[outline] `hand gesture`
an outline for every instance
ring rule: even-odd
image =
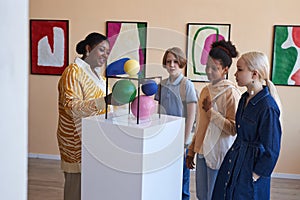
[[[187,168],[192,169],[194,169],[195,168],[194,157],[190,156],[187,156],[186,159],[186,164]]]
[[[209,97],[207,97],[203,100],[202,105],[202,107],[205,111],[206,112],[212,107],[212,103]]]

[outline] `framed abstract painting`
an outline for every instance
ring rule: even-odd
[[[31,59],[31,74],[57,75],[61,75],[64,70],[68,64],[68,47],[69,39],[68,41],[69,33],[69,24],[68,20],[36,20],[32,19],[30,22],[30,49]]]
[[[106,34],[110,42],[111,47],[111,51],[107,62],[108,68],[112,62],[113,63],[124,60],[125,59],[129,59],[134,60],[138,62],[140,66],[140,70],[137,75],[142,78],[145,78],[146,58],[147,31],[147,22],[135,22],[113,21],[107,21],[106,26]],[[114,67],[118,67],[121,69],[114,69],[122,73],[121,66],[114,65]],[[123,62],[118,62],[121,63]]]
[[[300,86],[300,26],[288,25],[275,25],[274,28],[273,47],[272,60],[271,79],[274,84],[277,85],[296,86]]]
[[[212,42],[223,40],[230,40],[230,32],[231,24],[217,24],[195,23],[187,23],[187,60],[186,75],[191,81],[200,82],[208,82],[207,76],[205,72],[205,68]]]

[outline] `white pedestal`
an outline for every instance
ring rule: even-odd
[[[158,120],[158,115],[153,116],[152,121],[145,122],[141,121],[136,125],[136,120],[129,115],[111,119],[104,119],[103,115],[83,119],[82,126],[82,200],[156,200],[180,200],[182,192],[182,177],[184,138],[184,118],[175,117],[163,115]]]

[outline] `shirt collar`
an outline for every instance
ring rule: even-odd
[[[85,61],[78,57],[76,57],[74,62],[76,63],[78,67],[82,68],[85,73],[93,80],[96,85],[98,85],[98,87],[100,87],[102,91],[106,91],[106,83],[103,77],[101,76],[97,77],[92,71],[89,64],[85,62]]]
[[[85,68],[89,67],[89,64],[85,62],[85,61],[78,57],[76,57],[74,62],[80,67]]]
[[[254,97],[250,99],[249,103],[253,104],[251,105],[256,105],[260,100],[269,95],[270,95],[268,88],[269,87],[263,86],[263,90],[262,90],[255,95]],[[245,95],[245,97],[248,97],[249,96],[248,92],[246,92]]]
[[[167,81],[167,85],[179,85],[181,81],[182,78],[184,77],[182,73],[181,73],[172,84],[170,81],[170,76]]]

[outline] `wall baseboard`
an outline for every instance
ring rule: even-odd
[[[43,154],[39,154],[29,153],[28,156],[28,158],[34,158],[43,159],[60,160],[60,155]],[[292,179],[299,179],[300,181],[300,174],[294,174],[278,173],[273,173],[271,177],[274,178]],[[191,170],[191,172],[195,173],[195,170]]]
[[[299,179],[300,181],[300,174],[293,174],[279,173],[273,173],[271,177],[273,178],[277,178],[290,179]]]
[[[44,159],[59,160],[60,160],[60,155],[43,154],[37,154],[29,153],[28,156],[28,158],[33,158]]]

